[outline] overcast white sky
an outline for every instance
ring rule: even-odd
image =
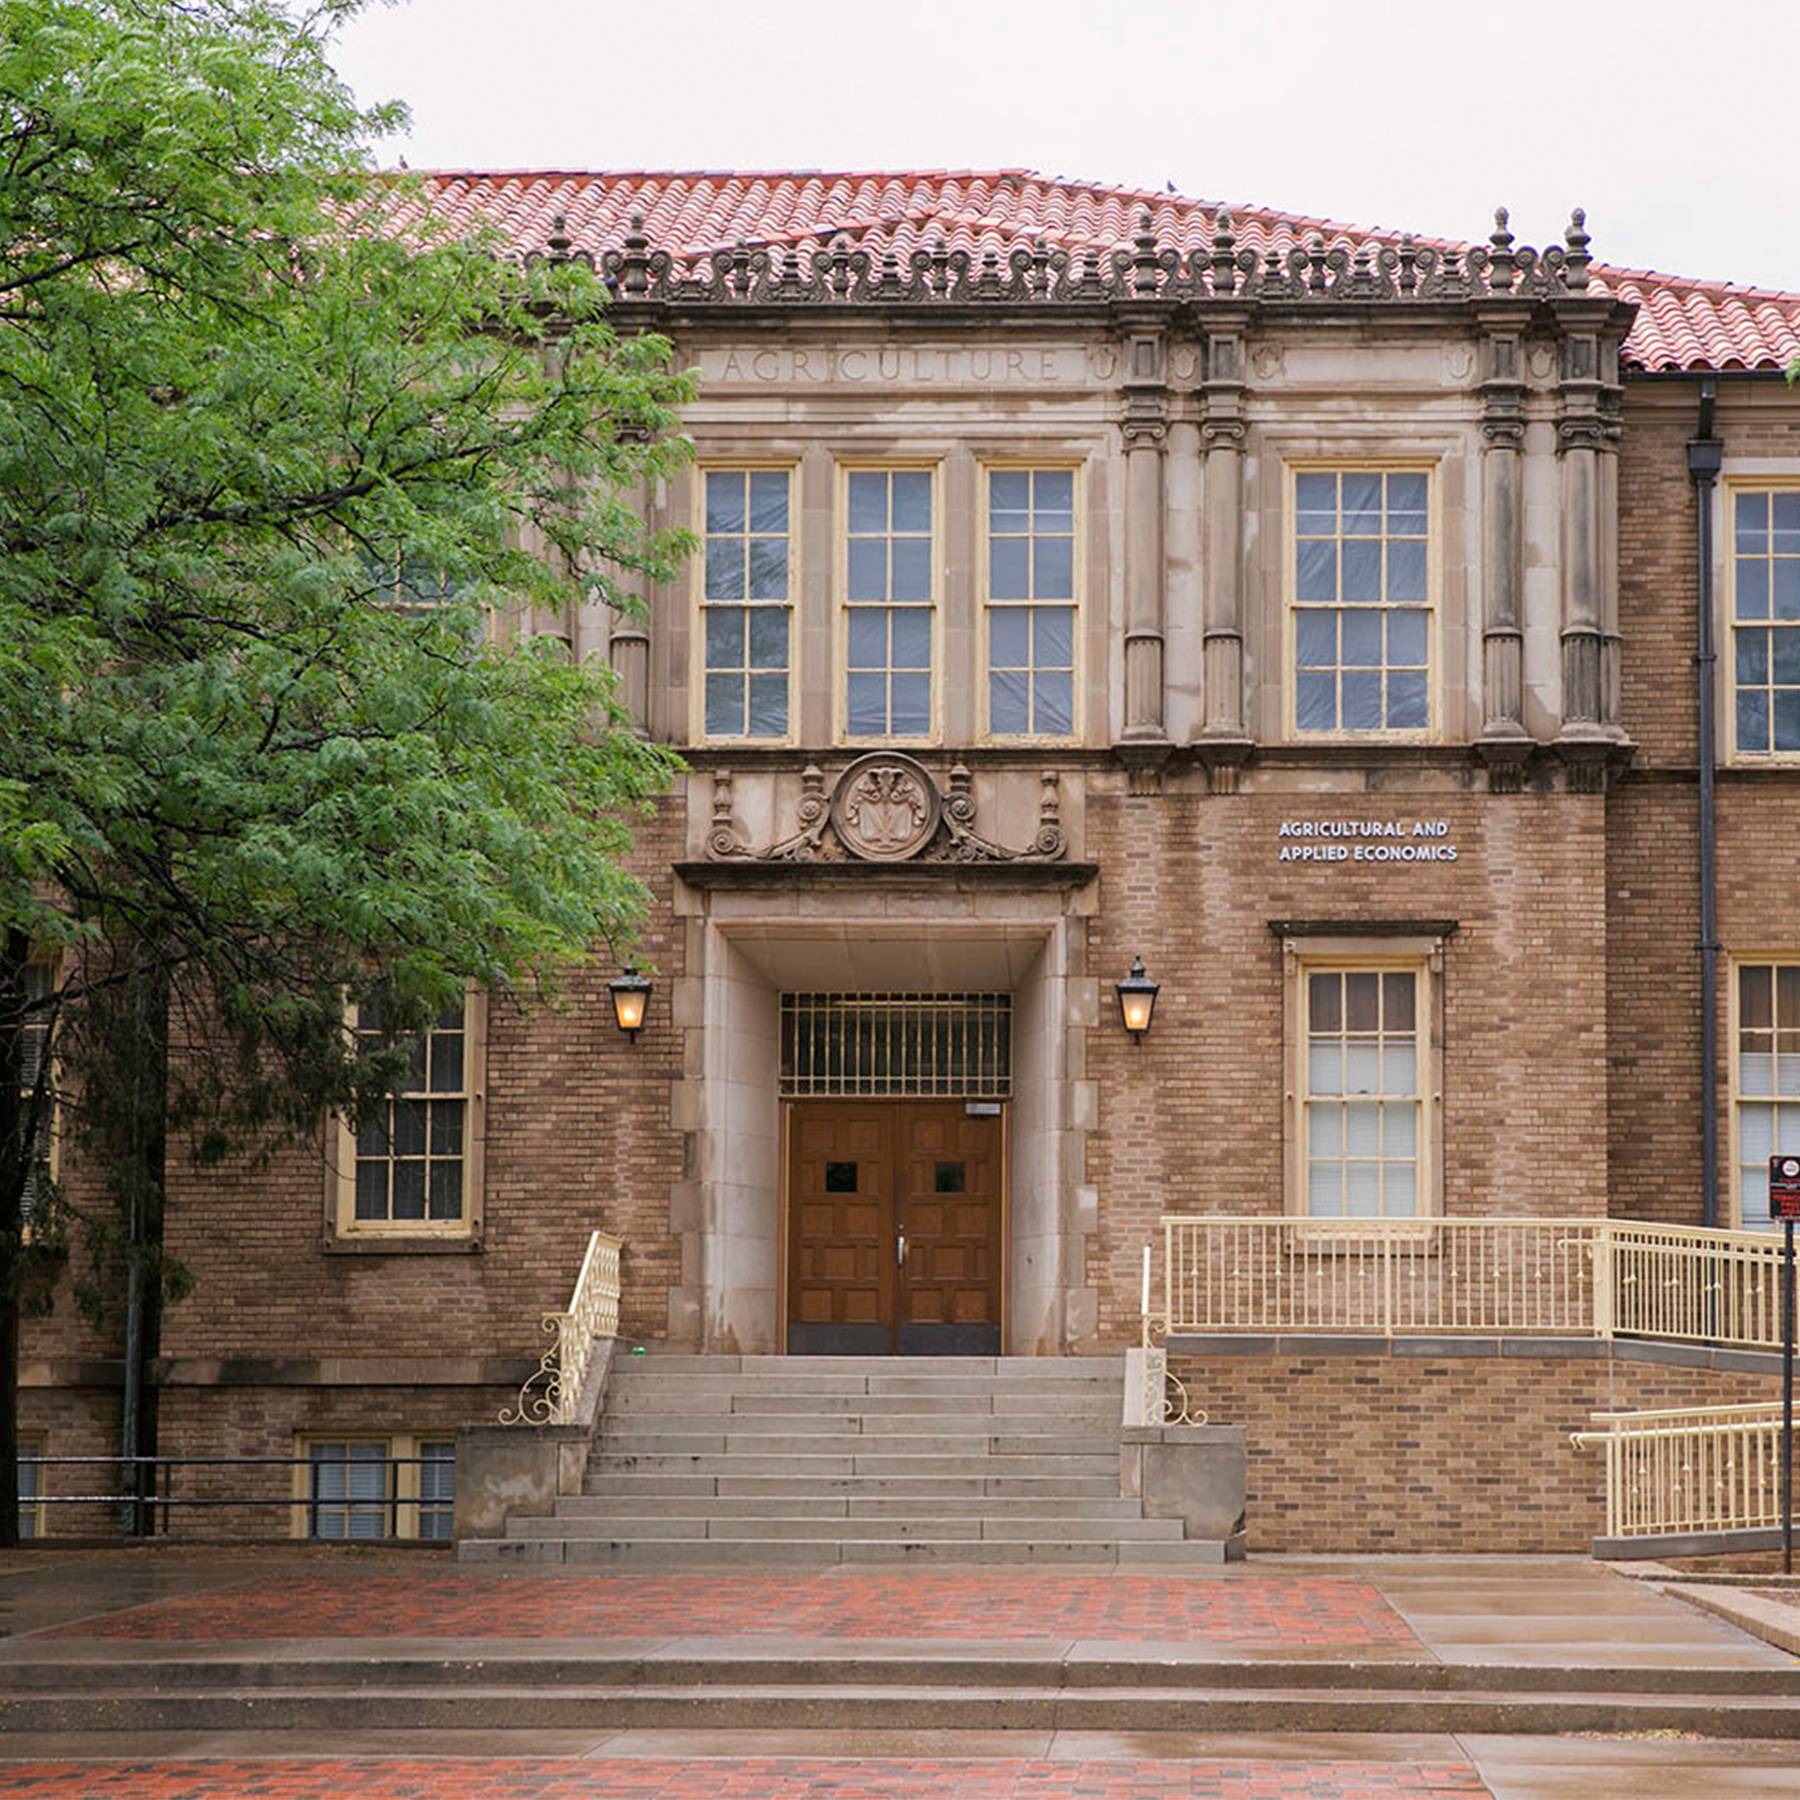
[[[404,98],[414,111],[410,133],[381,147],[415,167],[606,169],[1009,167],[1145,186],[1429,234],[1480,238],[1504,201],[1519,239],[1538,245],[1559,236],[1572,204],[1586,205],[1597,258],[1616,264],[1800,290],[1800,0],[1186,0],[904,0],[898,5],[849,0],[402,0],[355,23],[335,59],[362,99]]]

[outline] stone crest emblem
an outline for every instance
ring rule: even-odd
[[[943,803],[938,788],[924,767],[908,756],[880,751],[857,759],[840,775],[831,800],[831,823],[841,843],[853,856],[872,861],[901,861],[918,854],[937,832]]]

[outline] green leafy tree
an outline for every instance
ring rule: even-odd
[[[264,0],[8,0],[0,25],[0,1546],[14,1536],[18,1317],[61,1239],[86,1227],[94,1270],[119,1269],[140,1312],[176,1277],[155,1261],[165,1154],[243,1155],[316,1127],[325,1107],[367,1108],[396,1078],[403,1050],[362,1049],[343,1031],[343,1000],[381,990],[385,1019],[414,1028],[471,982],[540,998],[563,967],[631,934],[644,895],[623,866],[632,818],[668,780],[671,760],[633,734],[606,671],[487,622],[596,604],[629,609],[632,588],[668,575],[686,540],[647,531],[628,499],[685,455],[675,410],[690,392],[664,341],[610,330],[602,282],[579,261],[520,263],[479,232],[435,221],[424,192],[361,172],[397,109],[362,110],[329,67],[331,37],[361,0],[326,0],[302,18]],[[112,1199],[53,1193],[39,1160],[52,1105],[61,1136],[100,1167]]]

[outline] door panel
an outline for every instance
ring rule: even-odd
[[[787,1349],[791,1353],[838,1354],[889,1354],[893,1348],[895,1249],[892,1175],[893,1109],[878,1105],[822,1103],[791,1108],[790,1137]]]
[[[907,1238],[898,1283],[900,1349],[907,1354],[994,1355],[1000,1352],[1002,1121],[998,1116],[968,1117],[961,1102],[906,1104],[897,1109],[900,1151],[896,1185],[898,1223]]]
[[[790,1106],[787,1347],[790,1354],[998,1354],[1001,1344],[1003,1118],[966,1116],[962,1102],[818,1101]]]

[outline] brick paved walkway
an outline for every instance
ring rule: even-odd
[[[1218,1581],[966,1569],[952,1572],[898,1571],[770,1574],[614,1574],[499,1577],[452,1572],[337,1578],[299,1575],[173,1598],[64,1627],[50,1635],[162,1641],[405,1636],[469,1638],[755,1636],[1025,1640],[1193,1641],[1236,1646],[1338,1648],[1374,1644],[1411,1646],[1418,1640],[1372,1584],[1360,1579],[1246,1571]]]
[[[1469,1763],[1401,1764],[1246,1761],[949,1761],[794,1758],[724,1758],[699,1760],[613,1759],[580,1762],[500,1761],[229,1760],[0,1766],[0,1795],[12,1800],[218,1800],[590,1800],[936,1800],[1393,1800],[1461,1800],[1490,1793]]]

